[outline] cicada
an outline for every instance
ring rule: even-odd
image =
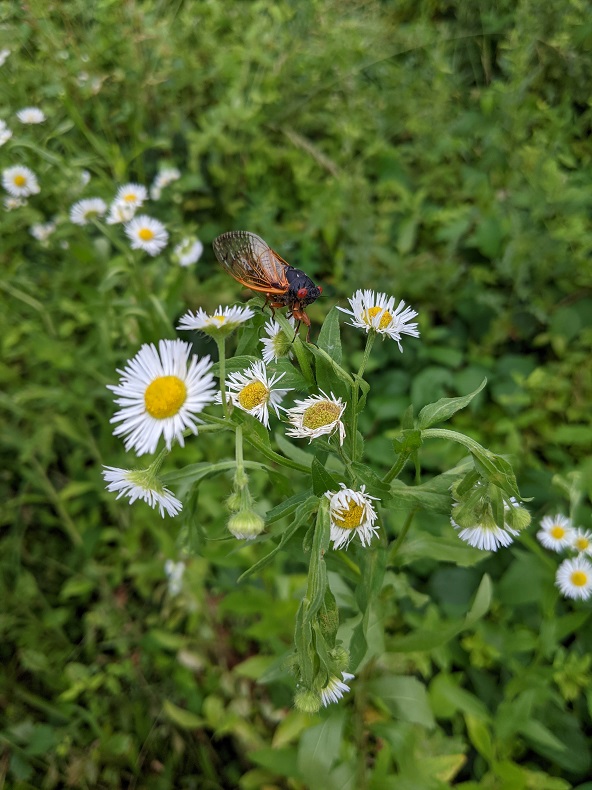
[[[306,306],[312,303],[320,296],[322,288],[316,285],[308,275],[287,263],[260,237],[247,231],[231,231],[218,236],[213,242],[213,249],[218,260],[226,270],[240,283],[248,288],[265,294],[267,303],[272,309],[286,307],[290,309],[289,316],[293,316],[297,322],[296,332],[301,322],[308,326],[307,342],[310,334],[310,320],[305,311]]]

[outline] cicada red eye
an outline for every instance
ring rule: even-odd
[[[308,289],[306,288],[300,288],[297,292],[297,296],[299,300],[301,300],[305,299],[308,294]]]

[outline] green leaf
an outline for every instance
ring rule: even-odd
[[[500,488],[509,495],[521,499],[515,476],[511,464],[502,457],[487,450],[483,449],[472,453],[475,465],[481,475]]]
[[[468,735],[471,742],[477,751],[486,759],[489,764],[494,760],[494,753],[492,737],[490,730],[486,722],[479,718],[466,713],[465,718]]]
[[[179,707],[165,698],[163,702],[163,712],[174,724],[183,729],[195,729],[202,728],[205,723],[203,719],[190,711]]]
[[[313,485],[313,491],[317,497],[321,497],[327,492],[335,492],[339,491],[339,484],[320,462],[316,456],[315,456],[313,460],[311,469]]]
[[[329,773],[332,767],[339,757],[345,716],[345,712],[341,710],[333,713],[320,724],[304,732],[301,736],[298,751],[298,768],[300,773],[309,787],[318,788],[330,788]]]
[[[417,429],[405,429],[393,440],[394,446],[394,451],[398,454],[404,453],[408,454],[422,446],[422,441],[421,432]]]
[[[423,430],[448,419],[458,411],[466,407],[473,399],[485,386],[488,380],[484,378],[479,387],[469,394],[465,396],[454,398],[443,398],[434,403],[429,404],[422,408],[418,416],[418,428]]]
[[[425,686],[414,677],[402,676],[389,676],[385,675],[369,682],[367,686],[369,693],[373,695],[379,703],[384,703],[395,717],[406,721],[418,724],[430,729],[435,728],[435,721],[431,711]]]
[[[403,565],[419,560],[431,559],[440,562],[450,562],[463,567],[470,567],[482,561],[486,555],[483,551],[470,546],[459,539],[453,529],[449,526],[449,534],[438,536],[419,531],[407,536],[399,548],[394,559],[397,565]]]
[[[285,517],[292,515],[300,504],[311,497],[312,493],[312,489],[308,489],[306,490],[294,495],[267,512],[265,519],[266,524],[271,524]]]
[[[396,509],[402,509],[406,510],[412,507],[420,507],[427,510],[436,512],[450,516],[452,501],[451,495],[449,491],[442,492],[438,486],[429,481],[423,484],[416,486],[408,486],[399,479],[395,479],[391,485],[391,493],[393,500],[389,507]]]
[[[339,313],[335,305],[327,315],[320,330],[317,343],[318,347],[326,352],[336,364],[341,365],[342,361],[342,351],[340,334]]]
[[[297,762],[297,753],[295,748],[263,748],[258,750],[249,752],[249,759],[276,774],[300,781],[302,781],[302,777],[298,769]]]
[[[472,626],[475,622],[483,617],[489,609],[491,603],[492,593],[492,586],[491,579],[488,574],[484,574],[474,599],[473,604],[465,619],[466,628]]]

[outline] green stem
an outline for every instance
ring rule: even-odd
[[[236,487],[240,489],[244,488],[247,483],[247,477],[244,470],[243,437],[242,425],[237,425],[235,433],[236,437],[236,444],[235,457],[236,461],[235,482]]]
[[[421,431],[422,439],[437,438],[442,438],[459,443],[464,446],[473,454],[482,455],[487,452],[481,445],[471,438],[457,432],[446,429],[425,429]]]
[[[376,335],[376,331],[368,331],[367,340],[362,361],[352,387],[352,459],[355,463],[357,459],[357,443],[358,421],[359,383],[363,376]]]
[[[389,483],[393,481],[399,475],[412,452],[401,452],[395,462],[389,471],[387,472],[382,481],[385,483]]]
[[[216,334],[216,341],[218,349],[219,361],[219,372],[221,395],[224,418],[228,417],[228,407],[226,395],[225,378],[225,335]]]
[[[414,516],[417,511],[417,508],[410,511],[403,526],[403,528],[400,533],[397,537],[394,543],[392,548],[389,552],[389,560],[390,562],[399,549],[405,538],[409,530]]]

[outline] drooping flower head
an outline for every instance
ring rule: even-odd
[[[573,526],[571,521],[568,517],[558,514],[555,516],[545,516],[540,523],[541,528],[536,537],[545,548],[556,551],[560,551],[571,546],[575,535]]]
[[[243,371],[230,373],[225,384],[227,396],[234,406],[252,415],[269,429],[269,405],[273,408],[279,418],[279,405],[285,395],[291,388],[281,389],[274,386],[286,374],[282,373],[269,375],[263,361],[257,361]],[[221,402],[221,392],[216,395],[216,402]]]
[[[451,525],[459,532],[459,537],[470,545],[481,550],[494,551],[501,547],[506,547],[511,544],[520,531],[516,529],[506,520],[502,528],[494,520],[490,504],[486,498],[486,486],[480,485],[485,495],[480,505],[480,511],[476,522],[468,525],[463,522],[462,526],[454,519],[455,511],[461,513],[461,503],[455,503],[452,507]],[[511,497],[503,506],[506,513],[512,508],[519,509],[520,505],[515,498]]]
[[[268,338],[261,338],[261,342],[263,346],[262,356],[265,363],[269,363],[283,357],[292,357],[292,349],[293,334],[288,338],[278,322],[272,318],[263,325]],[[295,320],[292,316],[289,321],[291,327],[295,327]]]
[[[214,336],[227,336],[232,332],[241,324],[253,317],[254,313],[250,308],[233,306],[234,307],[225,307],[219,306],[213,314],[209,315],[200,307],[194,314],[190,311],[180,319],[177,329],[182,330],[198,330],[206,334]]]
[[[72,223],[79,225],[87,225],[95,218],[102,217],[107,210],[107,206],[104,200],[100,198],[87,198],[79,201],[72,205],[70,212],[70,219]]]
[[[118,370],[121,376],[120,384],[108,387],[118,396],[115,402],[122,407],[111,419],[111,423],[118,423],[113,435],[123,435],[126,449],[134,449],[138,455],[155,452],[162,434],[169,450],[174,440],[184,445],[183,433],[187,428],[197,435],[197,420],[194,416],[213,400],[215,387],[210,357],[200,359],[194,354],[188,364],[192,346],[180,340],[160,340],[158,349],[152,344],[144,344],[136,356],[128,362],[123,370]]]
[[[357,534],[363,546],[368,546],[373,536],[377,534],[379,527],[374,525],[378,517],[372,501],[378,501],[377,498],[366,493],[364,484],[358,491],[348,488],[340,482],[341,490],[337,492],[326,492],[325,494],[330,504],[330,538],[333,542],[333,548],[338,549],[349,544]]]
[[[123,224],[128,223],[133,219],[136,210],[135,206],[115,201],[109,206],[109,212],[106,218],[106,223],[110,225],[117,224]]]
[[[5,189],[11,196],[19,198],[25,198],[33,194],[39,193],[40,189],[35,173],[27,167],[18,165],[4,169],[2,173],[2,182]]]
[[[326,686],[321,691],[321,699],[323,706],[327,707],[330,703],[337,703],[343,696],[343,695],[351,690],[347,682],[351,681],[355,677],[352,673],[342,672],[342,677],[341,681],[337,676],[331,676]]]
[[[200,258],[203,252],[203,246],[202,242],[194,237],[185,239],[175,246],[173,254],[180,266],[187,267],[196,263]]]
[[[416,322],[410,323],[417,316],[417,312],[410,307],[406,307],[403,300],[395,308],[395,298],[368,289],[356,291],[352,298],[348,299],[351,309],[337,307],[342,312],[349,315],[354,319],[349,324],[355,327],[363,329],[367,334],[370,330],[389,337],[397,342],[400,351],[402,351],[401,336],[405,334],[415,337],[420,337]]]
[[[286,435],[299,438],[306,438],[313,439],[323,435],[331,435],[337,431],[342,446],[345,436],[345,427],[341,417],[347,405],[332,393],[328,395],[321,390],[320,394],[311,396],[301,401],[296,401],[296,405],[286,410],[286,414],[291,427],[287,429]]]
[[[137,499],[143,500],[154,509],[158,507],[161,516],[164,517],[165,511],[170,516],[176,516],[182,509],[182,503],[172,493],[169,489],[162,485],[158,478],[147,470],[131,470],[107,466],[103,467],[103,478],[108,483],[107,490],[111,492],[118,492],[117,500],[123,496],[128,497],[131,506]]]
[[[556,584],[564,596],[569,598],[585,600],[589,598],[592,593],[592,565],[584,556],[580,555],[572,559],[567,559],[562,562],[559,567],[556,574]]]
[[[27,107],[18,111],[16,114],[19,121],[24,124],[38,124],[43,123],[46,119],[46,117],[42,110],[36,107]]]
[[[162,223],[155,219],[146,215],[141,215],[131,220],[125,227],[125,232],[131,242],[132,249],[142,249],[152,256],[156,255],[167,246],[169,235],[165,227]]]

